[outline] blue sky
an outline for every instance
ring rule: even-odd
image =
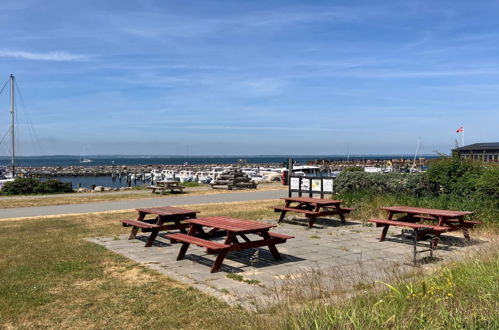
[[[11,72],[16,75],[25,105],[19,112],[19,150],[24,154],[101,154],[173,154],[180,155],[221,154],[347,154],[384,154],[413,153],[420,135],[423,153],[447,152],[460,137],[454,131],[460,126],[465,126],[465,143],[498,141],[499,105],[499,2],[495,1],[179,1],[18,1],[0,2],[0,80],[3,84]],[[0,95],[0,133],[6,133],[9,118],[7,92]],[[28,123],[32,123],[37,139],[35,144]]]

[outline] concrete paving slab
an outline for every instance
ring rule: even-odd
[[[338,285],[351,286],[359,282],[371,282],[383,276],[398,269],[412,269],[412,244],[402,240],[398,232],[382,243],[378,239],[381,229],[363,226],[359,223],[330,227],[306,229],[301,225],[287,224],[276,227],[273,231],[296,236],[283,244],[277,245],[283,260],[275,261],[267,248],[251,249],[229,253],[220,272],[210,273],[215,256],[206,254],[204,249],[191,245],[183,261],[175,261],[181,244],[171,244],[164,238],[159,239],[161,244],[148,248],[143,247],[143,241],[148,235],[143,235],[134,240],[129,240],[127,235],[112,237],[97,237],[89,240],[146,266],[217,297],[231,304],[237,304],[249,309],[262,305],[263,301],[275,303],[284,290],[296,291],[303,286],[305,291],[313,276],[320,276],[319,281],[333,290],[338,290]],[[434,252],[441,260],[469,248],[460,237],[443,235],[441,241],[442,248]],[[424,249],[429,243],[422,241],[418,249]],[[482,244],[479,239],[472,244]],[[321,238],[310,238],[313,234]],[[275,222],[275,219],[262,222]],[[417,256],[423,258],[427,253]],[[235,273],[232,279],[230,273]]]

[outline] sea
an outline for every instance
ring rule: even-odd
[[[304,164],[309,161],[322,160],[346,160],[347,158],[351,160],[382,160],[406,158],[413,158],[415,155],[351,155],[347,157],[346,155],[297,155],[293,156],[281,155],[243,156],[161,156],[119,156],[88,155],[87,158],[92,159],[91,163],[80,163],[80,156],[62,155],[57,155],[53,156],[22,156],[16,157],[16,162],[17,166],[33,167],[43,167],[47,166],[54,167],[83,166],[124,165],[130,166],[137,165],[180,165],[187,164],[192,165],[215,164],[237,164],[241,159],[245,160],[248,164],[278,164],[284,166],[289,157],[300,164]],[[102,186],[116,188],[128,186],[126,179],[118,180],[114,180],[109,176],[80,176],[76,177],[57,177],[57,179],[67,182],[71,182],[74,189],[81,187],[90,188],[93,186]],[[0,167],[5,167],[10,165],[10,159],[7,157],[0,157]],[[132,185],[141,185],[145,183],[142,181],[132,182]],[[431,155],[422,155],[426,158],[434,158],[437,156]]]

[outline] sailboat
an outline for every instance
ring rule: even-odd
[[[94,161],[91,159],[85,157],[87,156],[82,155],[80,158],[80,163],[91,163]]]
[[[84,152],[80,157],[80,158],[79,162],[82,163],[92,163],[93,161],[93,160],[86,157],[85,154],[85,150]]]
[[[1,174],[3,175],[0,178],[0,189],[7,182],[14,181],[16,176],[15,159],[15,129],[14,125],[15,121],[15,77],[11,74],[9,79],[10,85],[10,93],[11,91],[10,97],[11,105],[10,103],[11,123],[10,127],[11,137],[11,164],[10,173]]]

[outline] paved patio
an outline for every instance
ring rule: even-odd
[[[244,307],[261,306],[281,300],[283,290],[296,296],[318,294],[322,290],[347,290],[353,287],[389,277],[396,273],[415,269],[412,263],[412,240],[402,237],[400,228],[391,228],[385,242],[378,242],[381,229],[362,225],[362,222],[350,221],[344,225],[333,219],[318,219],[314,228],[306,229],[306,219],[291,218],[271,231],[296,236],[284,244],[276,245],[283,259],[276,262],[266,247],[229,253],[220,272],[211,274],[210,269],[215,256],[206,254],[205,249],[191,245],[184,260],[175,261],[181,244],[172,245],[163,237],[159,237],[154,246],[147,248],[143,246],[149,234],[140,235],[134,240],[128,240],[128,234],[117,237],[98,237],[89,240],[168,276],[216,296],[231,304],[238,304]],[[475,238],[470,245],[457,233],[443,235],[438,248],[434,254],[435,259],[430,265],[448,259],[454,254],[463,253],[483,242]],[[429,243],[425,241],[419,243],[418,250],[428,249]],[[428,255],[428,251],[419,255],[420,259]],[[264,222],[275,223],[275,219]]]

